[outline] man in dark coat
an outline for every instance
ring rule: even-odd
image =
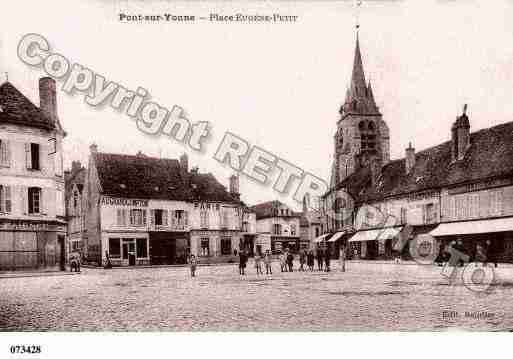
[[[239,274],[241,275],[245,275],[245,270],[247,259],[247,257],[244,250],[241,250],[239,253]]]
[[[317,253],[316,254],[317,256],[318,270],[321,271],[323,270],[323,254],[321,248],[317,249]]]
[[[329,272],[330,270],[330,258],[331,254],[329,250],[329,248],[327,248],[325,254],[325,268],[326,272]]]

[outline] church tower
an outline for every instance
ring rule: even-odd
[[[381,167],[389,161],[389,130],[387,124],[383,121],[382,116],[375,102],[371,82],[366,82],[359,42],[358,29],[356,39],[356,45],[351,80],[346,92],[345,100],[339,111],[340,117],[337,123],[337,130],[334,136],[334,156],[330,186],[334,187],[354,172],[360,167],[370,167],[372,161],[377,161]]]

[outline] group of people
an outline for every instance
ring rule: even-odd
[[[316,255],[311,249],[310,251],[302,250],[299,254],[299,266],[298,271],[314,271],[315,261],[317,259],[317,266],[319,271],[330,271],[330,254],[329,250],[317,250]],[[257,275],[263,275],[263,267],[265,267],[266,275],[272,275],[272,256],[270,250],[266,250],[264,254],[257,252],[254,256],[254,263]],[[281,272],[294,272],[294,255],[288,248],[281,252],[278,256]],[[248,256],[244,250],[239,252],[239,275],[244,276],[248,260]]]

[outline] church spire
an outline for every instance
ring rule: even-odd
[[[352,113],[367,114],[374,114],[379,113],[379,109],[377,108],[370,83],[367,84],[363,67],[362,55],[361,53],[359,39],[359,25],[356,26],[356,42],[351,79],[344,103],[339,112],[344,117],[348,114]]]
[[[352,73],[351,80],[351,88],[353,91],[353,97],[359,97],[365,94],[366,84],[364,71],[363,66],[362,59],[359,42],[359,37],[358,30],[357,28],[356,35],[356,45],[354,57]]]

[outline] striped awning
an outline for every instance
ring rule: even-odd
[[[486,220],[481,220],[461,222],[442,223],[428,234],[432,236],[440,236],[463,235],[470,234],[491,233],[513,231],[513,217],[506,218],[501,218]]]
[[[368,241],[379,240],[383,241],[387,239],[392,238],[398,235],[402,231],[403,226],[398,227],[394,227],[375,229],[369,230],[359,231],[349,239],[349,242],[357,242]]]
[[[338,231],[340,232],[336,232],[328,241],[329,242],[335,242],[340,239],[344,235],[348,232],[344,231]]]
[[[314,243],[319,243],[325,241],[326,239],[330,234],[328,233],[329,234],[324,234],[318,237],[313,240]]]

